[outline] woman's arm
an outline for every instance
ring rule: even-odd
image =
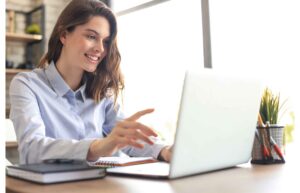
[[[13,122],[19,146],[20,162],[21,164],[30,163],[36,163],[41,162],[46,159],[85,159],[90,145],[94,139],[82,140],[60,139],[51,138],[46,136],[46,131],[44,121],[41,114],[37,98],[37,93],[31,87],[26,77],[17,75],[11,82],[10,91],[11,109],[10,118]]]
[[[154,136],[155,138],[157,135],[152,129],[147,126],[136,121],[143,116],[154,111],[154,109],[145,109],[147,110],[140,111],[136,113],[130,117],[119,122],[116,125],[107,136],[106,139],[96,140],[91,144],[87,158],[89,160],[94,160],[101,156],[110,156],[119,150],[128,146],[139,149],[144,149],[144,142],[151,146],[155,143],[148,137]],[[143,156],[142,154],[138,156]]]

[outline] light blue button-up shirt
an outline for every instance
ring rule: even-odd
[[[47,159],[77,159],[84,160],[86,159],[89,147],[92,141],[104,137],[111,132],[117,121],[121,120],[125,117],[121,112],[119,106],[114,107],[112,98],[105,98],[96,104],[91,98],[87,98],[85,94],[85,83],[77,91],[73,91],[66,83],[58,72],[53,62],[45,69],[36,69],[31,72],[23,72],[15,76],[10,85],[10,99],[11,105],[10,118],[13,122],[19,146],[20,164],[31,163],[37,163]],[[129,146],[121,150],[131,156],[151,156],[156,158],[164,145],[158,141],[153,145],[146,144],[143,149],[134,148]]]

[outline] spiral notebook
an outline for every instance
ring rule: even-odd
[[[72,161],[63,163],[56,162],[48,163],[24,164],[7,166],[6,171],[8,176],[10,176],[34,182],[43,184],[58,183],[70,181],[87,180],[85,179],[103,178],[106,174],[105,168],[100,168],[90,167],[85,161],[75,160]]]
[[[141,164],[157,162],[157,160],[151,157],[100,157],[97,161],[93,162],[89,162],[87,163],[91,166],[104,167],[112,167],[123,166],[127,166]]]

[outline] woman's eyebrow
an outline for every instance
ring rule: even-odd
[[[88,29],[84,30],[87,31],[95,33],[96,35],[100,35],[99,32],[96,31],[92,29]]]
[[[103,35],[99,32],[98,32],[95,30],[89,28],[84,31],[87,31],[92,32],[101,37],[103,37]],[[107,37],[105,37],[105,39],[109,39],[111,37],[109,36]]]

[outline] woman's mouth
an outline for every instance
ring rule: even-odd
[[[99,63],[100,59],[100,57],[98,56],[87,54],[85,54],[86,58],[92,63]]]

